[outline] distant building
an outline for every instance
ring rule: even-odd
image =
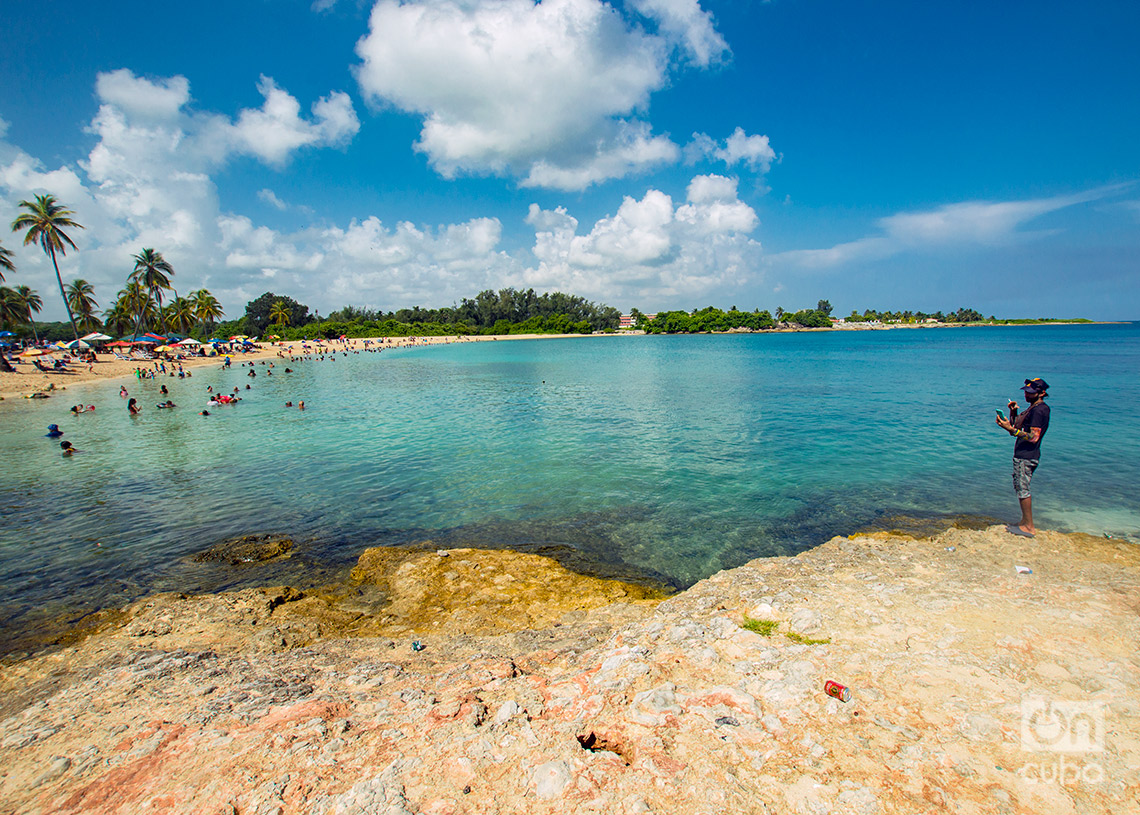
[[[622,314],[619,323],[619,328],[628,329],[636,328],[631,312],[627,314]],[[644,320],[649,321],[653,320],[656,316],[656,312],[652,314],[644,313],[640,315]]]

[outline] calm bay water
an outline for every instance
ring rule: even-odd
[[[156,590],[204,591],[265,582],[321,583],[371,545],[435,540],[440,546],[499,546],[547,552],[598,573],[642,576],[681,586],[758,556],[794,553],[889,515],[973,514],[1011,521],[1018,516],[1009,476],[1012,442],[992,421],[1026,376],[1050,381],[1053,418],[1034,485],[1038,526],[1140,538],[1140,444],[1117,412],[1140,397],[1140,324],[680,337],[614,337],[460,344],[337,357],[335,362],[303,362],[249,379],[246,369],[199,368],[192,378],[126,384],[146,410],[131,420],[114,384],[72,389],[51,400],[4,405],[0,417],[0,637],[66,610],[112,604]],[[296,557],[265,570],[236,570],[190,563],[187,556],[230,536],[262,532],[286,532],[300,541]],[[201,416],[207,384],[227,390],[253,384],[242,403]],[[56,422],[83,455],[62,459],[57,442],[42,436]],[[166,384],[179,409],[156,411],[159,385]],[[81,398],[99,408],[76,418],[67,409]],[[308,404],[304,413],[282,407],[301,398]]]

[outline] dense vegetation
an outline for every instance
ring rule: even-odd
[[[780,327],[831,327],[834,322],[830,315],[833,308],[828,300],[820,300],[816,308],[790,312],[777,308],[774,316],[766,310],[740,311],[734,306],[727,312],[710,306],[690,312],[678,311],[659,312],[652,320],[648,320],[635,309],[633,313],[637,326],[649,333],[690,333],[723,332],[733,330],[765,330]],[[1032,324],[1052,322],[1092,322],[1084,319],[1068,319],[1062,320],[1050,318],[1000,320],[992,316],[987,318],[975,309],[961,308],[956,311],[931,313],[906,311],[899,312],[866,310],[862,313],[854,311],[844,321],[851,323],[915,324],[931,322],[949,324]]]
[[[616,308],[592,303],[581,297],[558,292],[539,295],[532,289],[525,291],[507,288],[497,291],[485,290],[472,299],[465,298],[456,306],[437,309],[407,308],[386,312],[347,306],[323,318],[309,315],[308,307],[284,296],[268,292],[248,304],[243,319],[219,323],[212,335],[220,337],[271,334],[287,339],[312,339],[338,337],[463,335],[490,334],[590,333],[617,329],[621,315]]]
[[[774,328],[779,324],[807,327],[830,327],[832,322],[829,316],[831,305],[826,301],[820,301],[816,309],[806,309],[791,313],[784,312],[782,308],[777,308],[775,318],[768,310],[740,311],[734,306],[727,312],[710,306],[690,313],[682,311],[659,312],[652,321],[640,321],[639,326],[649,333],[687,333],[720,332],[735,329],[763,330]]]
[[[979,323],[990,324],[1027,324],[1050,323],[1088,323],[1093,321],[1083,318],[1043,318],[999,319],[992,315],[987,318],[975,309],[962,307],[956,311],[927,313],[920,311],[879,311],[868,309],[861,313],[855,310],[846,318],[846,322],[875,322],[905,324],[923,323],[933,321],[938,323],[959,324]]]

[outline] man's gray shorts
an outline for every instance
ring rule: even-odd
[[[1031,496],[1030,489],[1030,484],[1033,473],[1038,465],[1039,460],[1032,460],[1013,458],[1013,483],[1016,495],[1020,499],[1028,498]]]

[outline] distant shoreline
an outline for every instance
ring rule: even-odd
[[[153,361],[106,359],[103,353],[93,372],[88,372],[85,365],[78,365],[69,373],[45,373],[34,369],[31,365],[17,366],[18,374],[0,372],[0,411],[7,405],[18,404],[33,393],[47,391],[49,385],[56,385],[51,397],[68,399],[62,395],[74,387],[131,380],[137,367],[153,368]],[[325,340],[339,350],[362,350],[365,341],[388,350],[436,345],[507,340],[549,340],[594,337],[653,336],[640,328],[609,333],[578,334],[450,335],[411,337],[375,337],[350,339],[347,346],[341,346],[337,340]],[[1128,321],[1107,321],[1005,323],[869,324],[864,323],[840,324],[829,327],[800,327],[784,326],[761,330],[736,329],[693,333],[707,335],[770,334],[847,331],[851,332],[908,329],[939,329],[1081,325],[1126,325]],[[263,346],[254,352],[233,356],[237,362],[279,359],[278,352],[299,356],[302,340],[287,340]],[[189,370],[220,364],[219,357],[193,357],[173,362]],[[678,332],[667,336],[685,336],[690,334]]]

